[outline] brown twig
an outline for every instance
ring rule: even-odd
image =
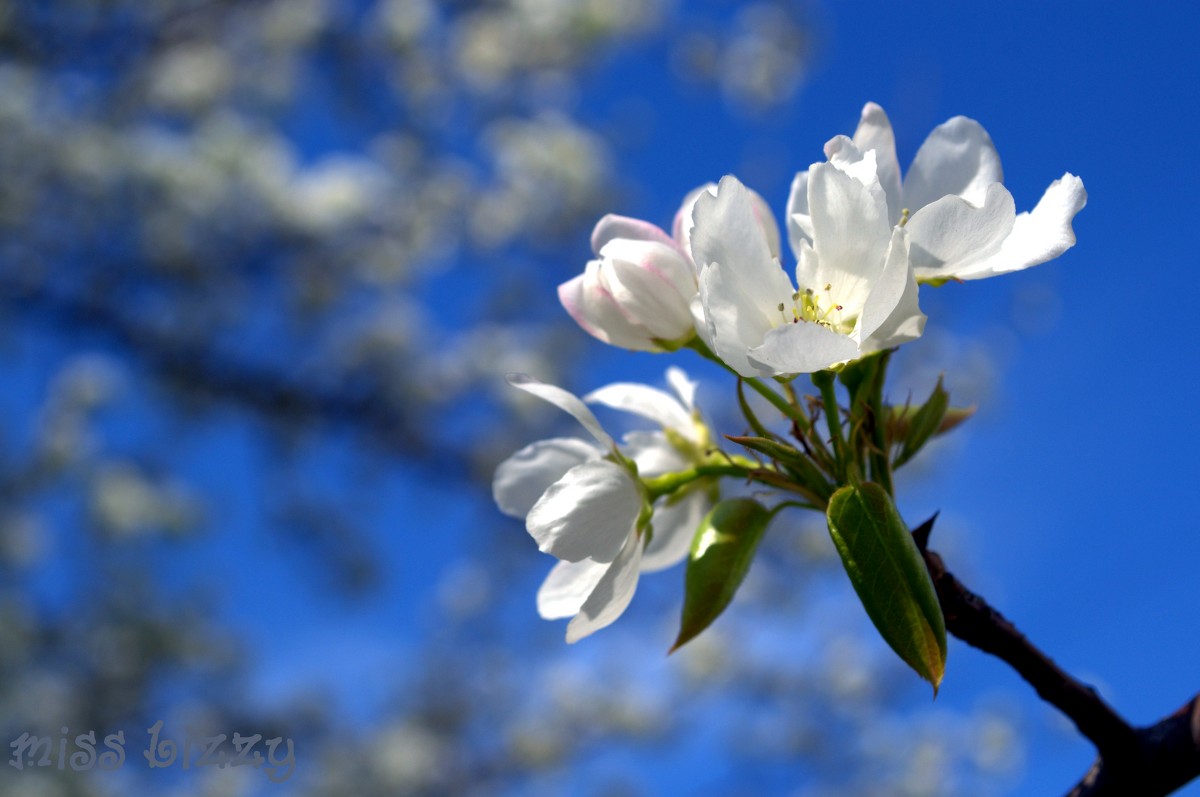
[[[1200,776],[1200,695],[1196,695],[1174,713],[1153,725],[1136,729],[1136,744],[1109,757],[1100,756],[1085,776],[1069,793],[1067,797],[1123,797],[1130,795],[1153,797],[1170,794]]]
[[[1069,797],[1156,797],[1169,794],[1200,775],[1200,695],[1193,698],[1177,712],[1149,727],[1135,728],[1125,721],[1092,687],[1075,679],[1031,643],[1011,622],[947,570],[941,556],[927,547],[935,516],[913,531],[935,586],[949,632],[961,640],[1008,663],[1047,702],[1061,710],[1096,747],[1099,755],[1088,774],[1069,792]]]

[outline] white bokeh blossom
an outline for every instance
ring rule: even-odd
[[[656,420],[661,430],[630,432],[618,447],[582,400],[566,391],[519,374],[510,376],[509,383],[556,405],[578,419],[594,440],[555,438],[539,441],[518,451],[498,466],[493,482],[493,495],[500,509],[511,516],[525,518],[527,529],[542,550],[560,559],[545,580],[536,597],[539,614],[546,619],[573,618],[567,628],[567,642],[574,642],[614,622],[631,602],[641,572],[651,572],[675,565],[687,555],[692,535],[712,504],[707,489],[699,487],[659,498],[652,506],[640,479],[684,470],[709,447],[708,432],[694,407],[694,385],[680,369],[671,368],[667,374],[676,396],[646,385],[626,383],[608,385],[589,394],[585,400]]]
[[[889,224],[887,202],[875,172],[874,155],[868,154],[855,163],[815,164],[806,180],[806,201],[811,208],[808,238],[792,240],[798,262],[794,286],[757,221],[745,187],[734,176],[723,177],[716,195],[701,196],[696,206],[690,247],[699,271],[699,296],[692,309],[703,340],[721,360],[742,376],[753,377],[805,373],[826,369],[921,336],[925,318],[917,304],[917,287],[910,262],[907,231]]]
[[[826,144],[825,152],[831,164],[846,166],[873,154],[878,178],[886,197],[889,222],[907,228],[910,240],[910,255],[917,278],[924,281],[977,279],[1023,269],[1056,258],[1074,245],[1073,217],[1086,205],[1087,195],[1081,179],[1068,172],[1051,184],[1031,212],[1016,213],[1013,197],[1004,186],[999,156],[987,131],[977,121],[959,115],[936,127],[921,146],[902,180],[893,131],[885,111],[876,103],[866,103],[853,138],[839,135]],[[813,238],[813,212],[807,187],[811,172],[800,172],[794,180],[787,210],[787,227],[794,247]]]

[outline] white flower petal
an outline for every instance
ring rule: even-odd
[[[636,590],[643,545],[639,536],[631,534],[615,559],[605,572],[582,606],[579,612],[568,624],[565,640],[569,643],[573,643],[614,622],[630,603]]]
[[[807,322],[785,324],[770,331],[765,337],[762,344],[750,350],[749,355],[751,361],[774,374],[812,373],[855,358],[858,354],[858,346],[854,340],[817,323]]]
[[[694,327],[698,337],[710,351],[717,351],[712,336],[712,330],[707,320],[706,313],[700,293],[691,301],[690,308]]]
[[[695,411],[695,394],[699,382],[691,380],[683,370],[675,366],[667,368],[666,375],[667,381],[679,398],[689,415]]]
[[[1002,184],[993,182],[987,189],[981,207],[955,195],[944,196],[916,212],[905,226],[910,238],[910,255],[918,279],[957,277],[996,253],[1013,230],[1015,211],[1012,196]]]
[[[958,195],[975,205],[982,205],[987,187],[993,183],[1002,182],[1003,176],[999,156],[988,134],[977,121],[958,115],[935,128],[920,148],[903,180],[902,189],[902,203],[913,215],[921,208],[947,195]]]
[[[758,344],[772,323],[766,312],[773,312],[779,302],[790,302],[793,288],[789,279],[772,257],[769,243],[755,213],[750,193],[735,177],[727,176],[721,180],[716,197],[703,193],[696,202],[694,227],[691,242],[694,259],[700,271],[700,293],[714,350],[721,359],[744,376],[762,375],[747,361],[745,349]]]
[[[780,247],[781,240],[779,229],[770,206],[756,191],[746,188],[753,216],[761,229],[772,257],[778,258],[781,252]],[[691,234],[694,224],[694,213],[695,203],[704,192],[713,197],[718,195],[718,184],[709,183],[689,194],[676,217],[675,236],[685,250],[691,252]]]
[[[853,138],[854,144],[862,151],[874,151],[876,158],[878,179],[887,199],[889,214],[889,221],[893,226],[899,221],[901,214],[901,182],[900,169],[896,153],[894,133],[887,115],[880,106],[869,101],[862,110],[860,121]]]
[[[810,244],[806,241],[802,241],[796,253],[797,257],[796,275],[797,285],[804,286],[822,285],[818,256]]]
[[[560,302],[569,315],[588,333],[605,341],[604,334],[592,319],[590,309],[585,306],[584,300],[586,272],[558,285],[557,292]]]
[[[865,186],[880,198],[886,209],[887,205],[886,195],[879,181],[876,153],[872,150],[863,151],[859,149],[852,139],[840,134],[827,142],[824,149],[829,163]]]
[[[509,384],[538,397],[558,407],[572,416],[602,445],[607,448],[614,448],[615,444],[612,438],[602,427],[589,408],[577,397],[562,388],[542,382],[522,373],[511,373],[506,378]]]
[[[994,255],[971,267],[957,271],[955,276],[962,279],[976,279],[1022,269],[1045,262],[1058,256],[1073,246],[1076,240],[1072,225],[1073,217],[1086,205],[1087,195],[1081,179],[1068,172],[1049,187],[1033,211],[1017,215],[1011,232]]]
[[[641,568],[642,572],[653,572],[670,567],[684,559],[688,554],[694,534],[710,507],[710,501],[703,490],[693,490],[674,503],[668,503],[664,498],[656,505],[652,519],[653,536],[642,557]]]
[[[695,271],[691,263],[672,242],[666,244],[655,241],[637,241],[626,239],[620,239],[609,242],[601,249],[601,260],[620,261],[636,265],[645,270],[652,272],[677,293],[689,299],[696,293]]]
[[[575,616],[610,566],[589,560],[583,560],[579,562],[559,562],[551,570],[537,593],[537,607],[539,615],[544,619],[550,620]]]
[[[817,164],[810,170],[809,193],[815,239],[813,247],[818,257],[816,268],[817,283],[798,287],[820,293],[825,283],[835,286],[834,298],[851,316],[860,312],[872,285],[882,270],[891,232],[885,197],[875,178],[871,188],[830,164]]]
[[[895,227],[883,273],[868,297],[860,324],[860,351],[863,355],[919,338],[923,332],[926,319],[918,304],[919,293],[914,271],[909,258],[908,238],[903,228]]]
[[[759,344],[772,327],[771,319],[766,315],[766,308],[741,290],[741,281],[734,277],[730,279],[730,273],[737,271],[714,262],[706,266],[700,275],[700,292],[707,328],[702,337],[717,356],[727,365],[739,374],[746,377],[772,376],[774,371],[751,362],[747,349]],[[790,284],[788,295],[779,295],[775,306],[782,302],[790,306]]]
[[[626,349],[646,351],[657,351],[661,348],[652,341],[648,331],[632,322],[624,315],[616,301],[600,279],[600,261],[593,260],[588,263],[584,273],[558,286],[558,294],[560,302],[569,315],[587,332],[603,342]]]
[[[577,465],[547,489],[530,511],[526,520],[526,528],[538,543],[539,549],[565,561],[576,562],[589,558],[602,563],[611,562],[617,555],[626,537],[631,535],[642,506],[642,497],[639,489],[626,469],[607,460],[594,460]]]
[[[717,184],[711,182],[694,189],[686,195],[674,218],[672,229],[672,234],[675,241],[687,255],[691,258],[691,235],[694,224],[694,209],[696,201],[704,192],[716,197],[717,189]]]
[[[790,295],[792,288],[773,256],[771,244],[760,222],[752,193],[733,176],[725,176],[720,182],[717,195],[703,194],[697,200],[694,213],[696,223],[693,229],[691,243],[694,261],[702,273],[709,264],[718,263],[731,270],[730,277],[739,289],[753,299],[768,303],[779,300],[779,294]]]
[[[675,247],[676,243],[659,227],[643,220],[612,214],[608,214],[601,218],[594,228],[591,239],[593,253],[600,254],[602,248],[610,241],[624,239],[643,241],[652,241]]]
[[[634,431],[626,434],[622,439],[624,454],[635,462],[640,476],[650,478],[672,472],[685,470],[690,465],[660,431]]]
[[[755,217],[761,228],[766,240],[768,248],[772,258],[777,259],[781,256],[781,237],[777,223],[770,205],[756,192],[750,189],[746,189],[749,195]]]
[[[594,404],[601,404],[615,409],[632,413],[656,422],[665,428],[673,429],[685,435],[689,434],[693,425],[690,414],[679,401],[664,391],[640,383],[615,383],[600,388],[585,396],[583,401]]]
[[[811,245],[813,238],[812,221],[809,213],[808,196],[808,184],[809,174],[807,170],[796,174],[791,185],[785,215],[789,239],[794,256],[799,256],[801,244],[805,242]]]
[[[513,517],[524,518],[546,490],[576,465],[603,456],[604,452],[593,444],[577,438],[553,438],[533,443],[516,452],[497,467],[493,480],[493,496],[501,511]]]
[[[690,301],[697,291],[693,267],[673,245],[621,239],[606,244],[601,253],[606,286],[625,316],[633,320],[657,339],[675,340],[692,331]]]

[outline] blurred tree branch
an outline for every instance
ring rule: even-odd
[[[0,277],[0,303],[6,311],[34,316],[68,334],[90,334],[118,347],[163,381],[201,397],[228,401],[271,419],[303,423],[319,421],[361,430],[401,454],[407,453],[442,473],[466,474],[467,461],[461,450],[437,445],[385,397],[368,389],[332,389],[304,382],[269,368],[255,365],[201,342],[149,323],[135,321],[102,301],[68,295],[9,277]]]

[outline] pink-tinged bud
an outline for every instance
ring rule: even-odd
[[[603,247],[611,241],[625,239],[640,241],[651,241],[673,246],[675,242],[662,229],[646,221],[609,213],[597,223],[592,233],[591,242],[593,253],[599,255]]]
[[[559,286],[559,297],[564,307],[583,329],[599,339],[621,348],[650,351],[672,350],[684,344],[694,333],[690,304],[698,291],[692,265],[679,249],[664,235],[665,241],[627,238],[610,238],[600,246],[599,259],[588,262],[585,273]]]

